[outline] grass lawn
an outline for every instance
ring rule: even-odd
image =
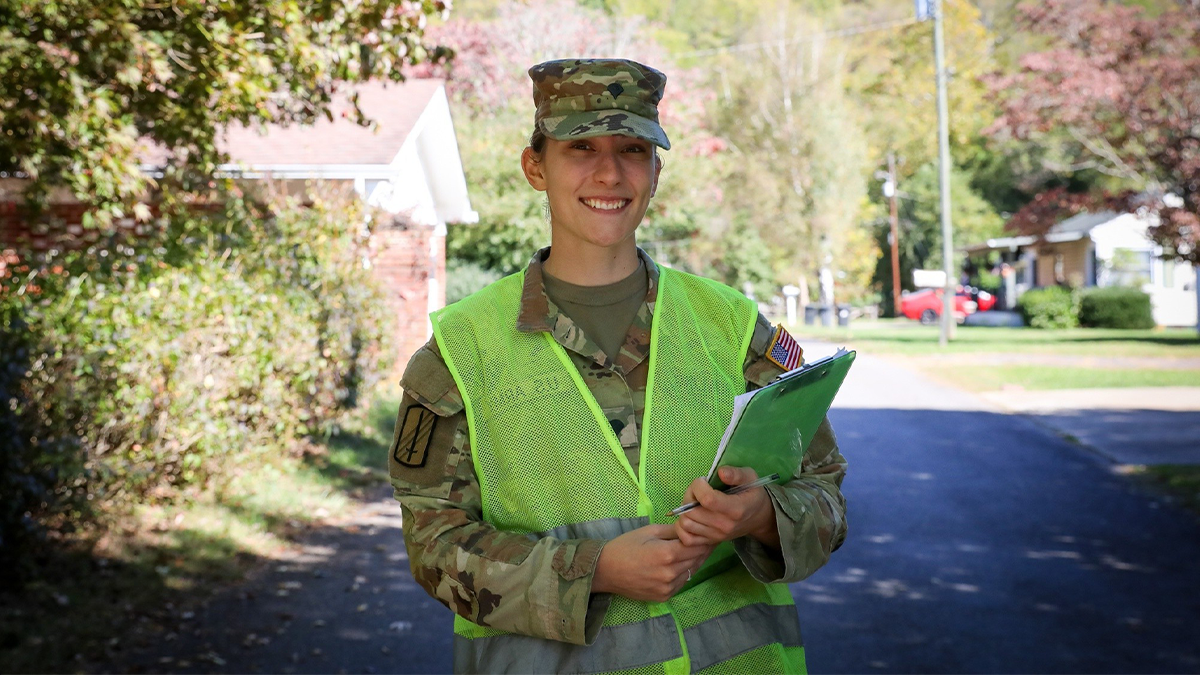
[[[23,561],[37,571],[23,589],[0,589],[0,672],[62,672],[86,670],[89,663],[104,663],[105,654],[123,648],[117,636],[132,634],[170,640],[168,627],[176,623],[180,612],[219,585],[241,579],[249,569],[288,550],[305,527],[348,513],[358,498],[387,483],[386,456],[400,394],[391,391],[377,396],[370,408],[353,414],[339,435],[298,448],[295,456],[243,472],[221,489],[192,495],[182,503],[166,506],[140,506],[125,514],[112,514],[107,530],[79,534],[47,547],[38,560]]]
[[[944,349],[938,345],[939,328],[905,320],[854,321],[849,328],[828,328],[803,325],[789,328],[797,337],[824,340],[856,349],[861,352],[900,356],[930,376],[971,391],[986,391],[1012,387],[1028,389],[1061,389],[1127,387],[1200,386],[1200,337],[1195,329],[1118,330],[1112,329],[1084,329],[1048,330],[970,326],[957,326],[955,338]]]
[[[866,353],[882,353],[918,356],[922,355],[988,353],[1062,354],[1067,355],[1182,358],[1200,358],[1200,336],[1194,328],[1139,330],[1088,329],[1044,330],[1024,328],[1002,328],[975,326],[957,326],[954,340],[944,348],[938,345],[939,331],[938,326],[922,326],[912,321],[882,319],[877,321],[857,321],[847,328],[828,328],[803,325],[787,326],[794,335],[844,344]]]
[[[942,366],[923,360],[919,367],[928,374],[968,391],[990,391],[1013,387],[1034,390],[1132,387],[1200,386],[1200,369],[1169,370],[1161,369],[1113,369],[1089,367],[1067,367],[1036,365],[976,366],[964,367],[960,364]]]
[[[1148,479],[1153,485],[1177,498],[1182,505],[1200,516],[1200,466],[1192,465],[1160,465],[1137,468],[1136,474]]]

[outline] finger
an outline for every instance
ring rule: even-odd
[[[713,508],[727,498],[722,492],[718,491],[708,484],[706,480],[702,479],[698,479],[693,484],[694,500],[699,503],[702,507],[709,508]]]
[[[714,499],[711,506],[694,509],[681,516],[681,520],[693,521],[716,529],[727,530],[739,520],[738,516],[739,504],[729,497],[721,495],[722,499]]]
[[[699,528],[719,528],[730,520],[719,512],[705,508],[699,508],[687,513],[685,517],[680,517],[681,527],[687,531],[695,533],[701,531]]]
[[[685,491],[681,503],[688,503],[697,501],[695,494],[700,487],[700,484],[707,485],[707,481],[702,477],[698,477],[691,482]]]
[[[723,520],[712,522],[695,521],[695,520],[683,525],[683,529],[694,537],[699,537],[703,543],[714,544],[722,542],[729,539],[730,526],[726,523],[730,522]]]
[[[720,539],[711,541],[701,536],[698,541],[696,535],[690,533],[688,537],[695,543],[685,545],[682,540],[671,543],[672,549],[667,553],[670,565],[684,564],[688,561],[698,559],[703,560],[715,545],[721,543]]]
[[[752,468],[746,467],[738,467],[726,466],[720,468],[718,473],[721,480],[728,485],[734,486],[752,482],[758,478],[756,471]]]
[[[677,537],[680,544],[686,547],[698,545],[703,543],[703,539],[683,528],[682,521],[677,521],[675,525]]]
[[[693,520],[681,521],[677,523],[677,531],[679,534],[679,542],[689,549],[700,549],[712,543],[719,541],[712,538],[711,529],[699,524]]]

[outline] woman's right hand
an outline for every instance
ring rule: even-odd
[[[671,598],[690,578],[713,550],[713,545],[686,546],[679,541],[673,525],[653,524],[623,534],[610,541],[602,548],[593,579],[592,592],[614,593],[639,601],[664,602]]]

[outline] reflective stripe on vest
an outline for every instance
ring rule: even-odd
[[[762,646],[777,643],[785,647],[804,647],[795,606],[754,604],[708,620],[685,630],[684,636],[688,649],[693,673]]]
[[[639,471],[635,474],[605,416],[563,348],[547,333],[528,334],[515,331],[512,323],[519,310],[524,275],[513,275],[433,315],[434,334],[463,398],[486,519],[501,529],[537,537],[609,539],[648,523],[671,522],[665,512],[679,503],[690,480],[707,472],[732,409],[733,398],[746,390],[742,366],[757,316],[755,304],[726,287],[699,277],[662,269],[653,320]],[[693,583],[666,604],[639,603],[619,597],[621,611],[609,611],[593,646],[585,647],[501,633],[456,619],[456,670],[590,672],[660,664],[669,672],[689,669],[688,654],[696,648],[699,660],[715,664],[764,645],[790,646],[798,640],[798,623],[787,587],[770,587],[753,580],[727,544],[723,544],[697,573]],[[726,635],[710,648],[695,643],[707,639],[708,630]],[[761,619],[791,612],[791,623]],[[724,630],[728,623],[750,621],[744,629]]]
[[[634,623],[604,627],[598,634],[594,643],[587,647],[513,634],[469,639],[457,637],[454,644],[454,671],[460,673],[601,673],[643,667],[683,657],[674,619],[669,614]]]
[[[508,634],[470,639],[456,638],[454,646],[455,672],[560,673],[598,673],[641,667],[681,657],[683,653],[677,640],[675,624],[671,616],[665,615],[636,623],[606,627],[600,631],[594,643],[587,648],[520,635]],[[684,631],[691,672],[696,672],[754,649],[773,644],[798,648],[804,646],[794,606],[753,604],[711,619]]]

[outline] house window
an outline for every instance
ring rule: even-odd
[[[1152,251],[1121,248],[1113,250],[1113,256],[1108,262],[1108,286],[1115,286],[1139,287],[1152,281],[1152,270],[1153,256]]]

